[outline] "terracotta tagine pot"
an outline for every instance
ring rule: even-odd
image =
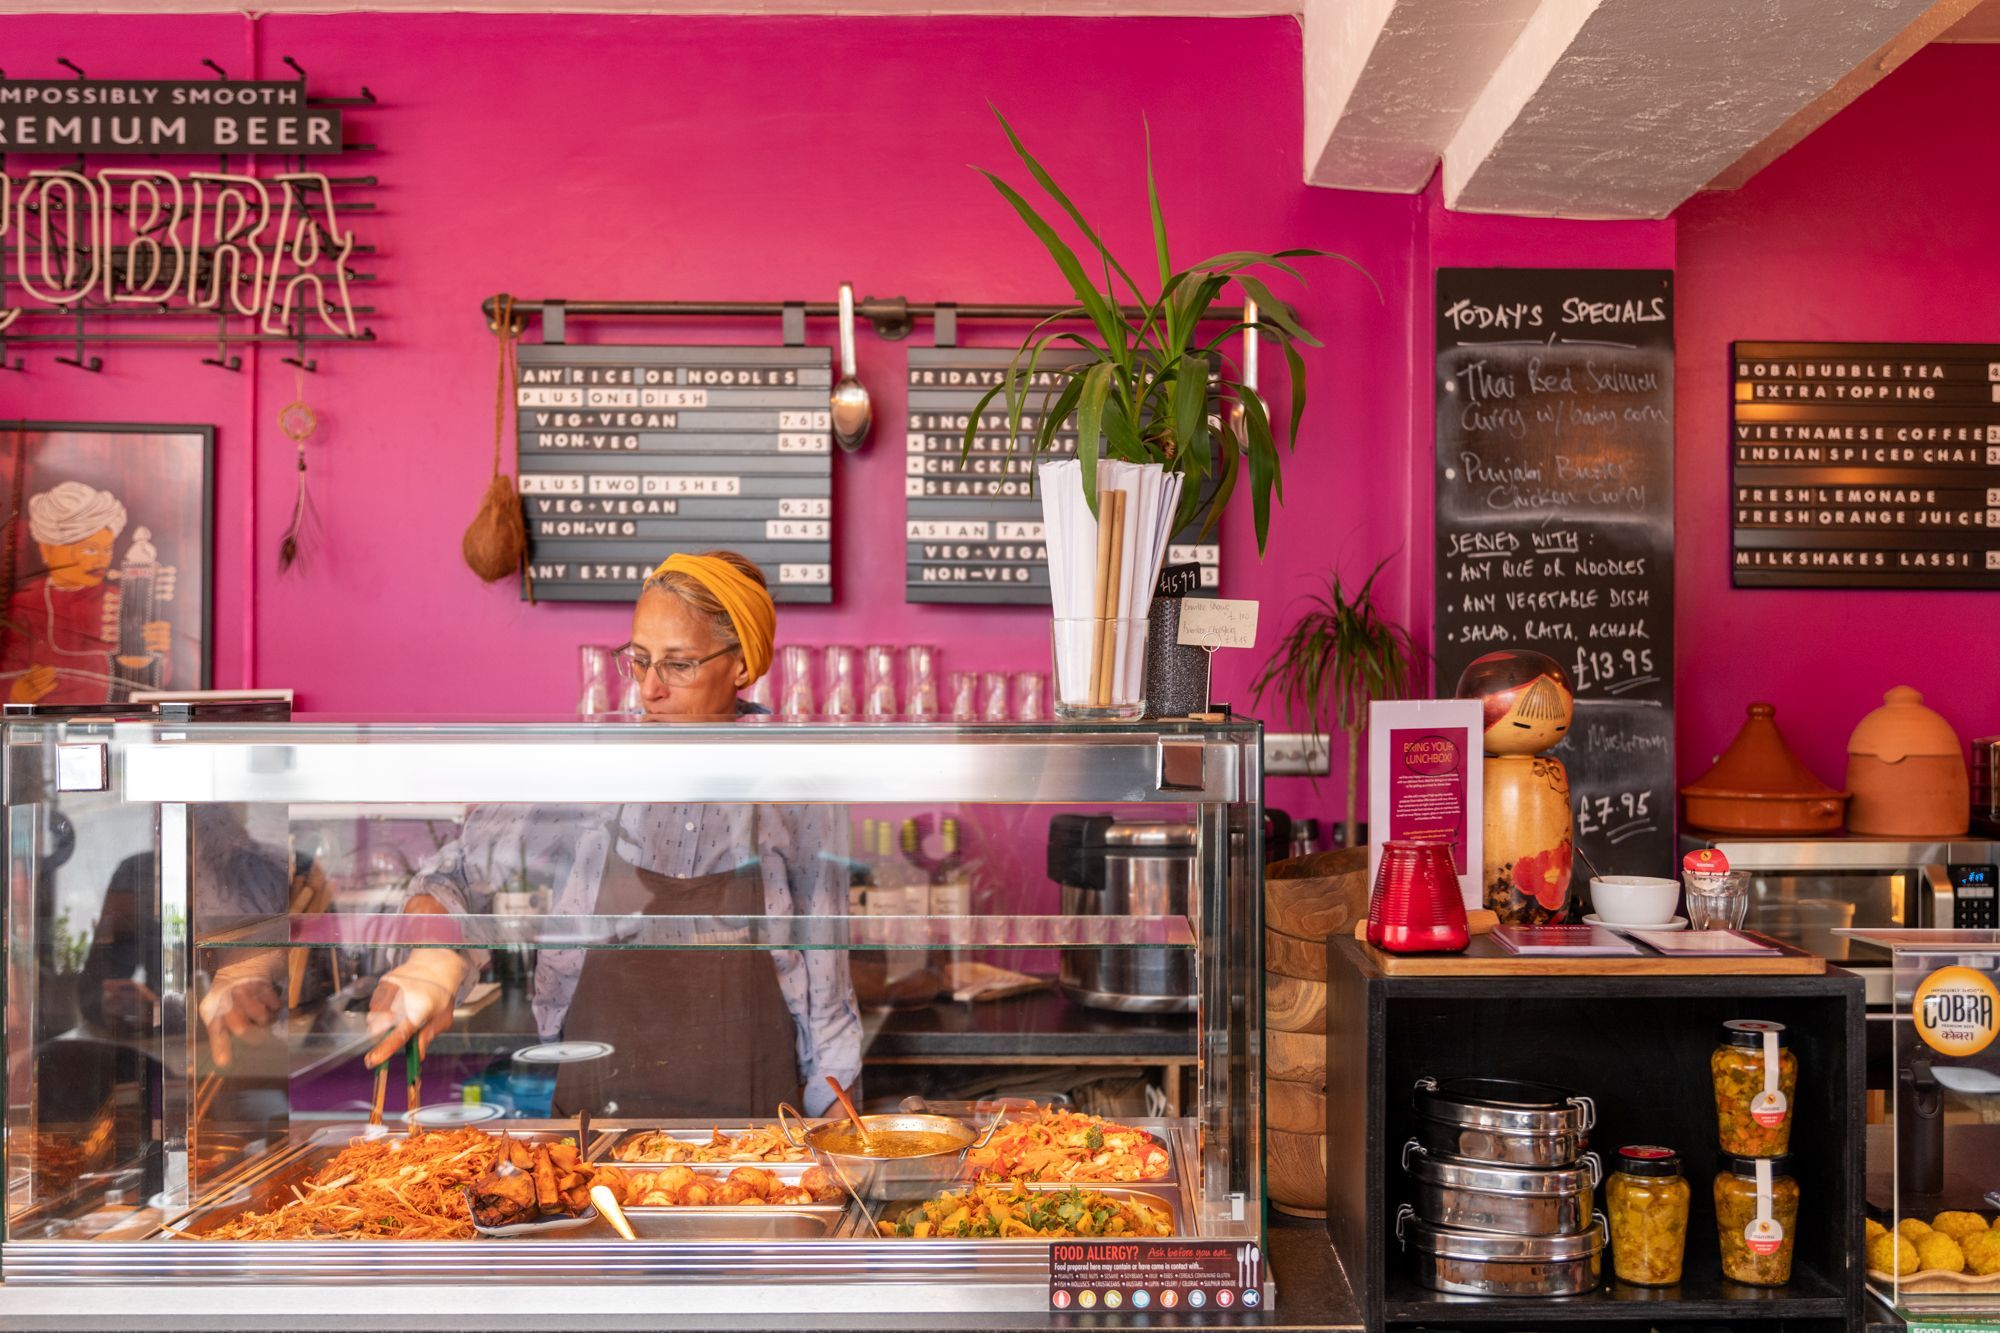
[[[1899,685],[1885,692],[1883,705],[1865,716],[1849,738],[1847,781],[1852,794],[1848,816],[1849,830],[1858,834],[1912,837],[1951,837],[1966,834],[1970,823],[1969,779],[1959,738],[1944,717],[1923,705],[1920,691]]]
[[[1795,756],[1775,722],[1775,708],[1764,701],[1749,704],[1745,723],[1712,768],[1681,790],[1686,824],[1705,831],[1744,834],[1818,834],[1835,832],[1842,826],[1848,794],[1826,785]]]

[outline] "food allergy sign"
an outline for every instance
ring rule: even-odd
[[[1739,587],[2000,589],[2000,344],[1738,343],[1732,345],[1731,458],[1732,582]]]
[[[94,154],[219,155],[274,153],[291,156],[339,153],[342,149],[342,127],[339,108],[307,105],[304,82],[204,80],[173,81],[72,79],[42,80],[0,78],[0,154]]]
[[[1010,449],[1008,412],[1003,398],[996,397],[979,415],[971,451],[965,449],[966,431],[983,396],[1000,381],[1015,358],[1013,350],[947,348],[912,348],[908,355],[908,396],[905,464],[906,526],[906,601],[916,603],[1048,604],[1050,600],[1043,518],[1031,442],[1042,424],[1038,411],[1050,389],[1061,390],[1061,380],[1052,368],[1077,362],[1082,352],[1045,351],[1020,424],[1021,446]],[[1169,546],[1167,565],[1196,565],[1201,589],[1219,586],[1219,541],[1191,531],[1179,534]],[[1047,459],[1074,455],[1078,443],[1073,422],[1056,431]]]
[[[1435,690],[1448,698],[1465,666],[1486,653],[1515,646],[1545,652],[1570,671],[1578,707],[1571,735],[1555,752],[1567,765],[1575,801],[1575,836],[1600,871],[1642,873],[1673,858],[1673,301],[1671,273],[1658,270],[1442,269],[1437,276],[1435,328]]]
[[[1259,1245],[1245,1241],[1130,1240],[1058,1242],[1050,1246],[1050,1309],[1075,1313],[1103,1310],[1144,1312],[1151,1311],[1259,1310],[1263,1302],[1263,1258]]]
[[[737,550],[758,564],[778,601],[831,602],[832,523],[830,421],[831,359],[827,348],[541,345],[521,345],[516,390],[519,480],[531,549],[529,564],[536,599],[630,602],[639,581],[667,555],[721,548]]]

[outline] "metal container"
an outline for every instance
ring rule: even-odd
[[[1594,1104],[1590,1099],[1553,1085],[1502,1079],[1425,1077],[1417,1081],[1413,1099],[1418,1122],[1417,1138],[1427,1152],[1479,1162],[1536,1167],[1566,1166],[1578,1160],[1587,1144],[1587,1131],[1596,1125]]]
[[[1066,812],[1052,817],[1047,858],[1049,876],[1060,886],[1061,912],[1075,917],[1188,916],[1195,861],[1195,826],[1176,822],[1130,822]],[[1119,948],[1063,950],[1058,980],[1064,993],[1081,1005],[1125,1012],[1193,1012],[1195,1005],[1194,951],[1182,949]]]
[[[1572,1166],[1549,1168],[1496,1165],[1428,1154],[1414,1138],[1404,1146],[1402,1164],[1417,1184],[1418,1215],[1431,1224],[1531,1236],[1571,1234],[1584,1230],[1593,1213],[1593,1191],[1602,1181],[1601,1162],[1591,1153]]]
[[[1599,1285],[1601,1257],[1608,1241],[1608,1226],[1602,1214],[1594,1214],[1587,1229],[1574,1235],[1528,1237],[1436,1226],[1419,1219],[1408,1205],[1401,1207],[1396,1218],[1396,1233],[1405,1250],[1415,1250],[1417,1280],[1428,1288],[1447,1293],[1480,1296],[1571,1296],[1591,1291]]]
[[[780,1104],[777,1116],[789,1142],[808,1148],[815,1161],[858,1198],[870,1200],[901,1198],[939,1188],[963,1174],[966,1154],[975,1146],[983,1146],[1000,1123],[997,1116],[981,1135],[961,1120],[945,1116],[910,1113],[866,1114],[860,1120],[870,1132],[925,1132],[949,1135],[957,1146],[940,1152],[904,1157],[872,1157],[861,1154],[830,1151],[822,1145],[826,1140],[849,1129],[848,1120],[829,1120],[808,1128],[802,1116],[788,1104]]]
[[[1081,1184],[1073,1186],[1044,1186],[1024,1184],[1022,1188],[1040,1193],[1072,1188],[1085,1190],[1127,1202],[1135,1201],[1168,1213],[1175,1237],[1193,1236],[1193,1232],[1188,1223],[1188,1212],[1183,1207],[1179,1189],[1137,1186]],[[909,1211],[920,1206],[933,1196],[913,1197],[905,1195],[889,1203],[875,1213],[880,1222],[891,1223],[899,1220]],[[857,1235],[869,1235],[869,1223],[864,1220],[857,1222]],[[961,1181],[951,1189],[972,1188]],[[982,1237],[980,1241],[989,1243],[998,1238]],[[950,1240],[954,1237],[935,1237],[926,1239]],[[1047,1238],[1021,1238],[1013,1239],[1038,1239],[1046,1245]]]

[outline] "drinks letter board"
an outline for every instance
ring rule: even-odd
[[[824,348],[522,345],[517,393],[520,484],[526,513],[535,595],[542,600],[631,601],[638,581],[669,554],[728,547],[759,564],[777,601],[831,602],[830,352]]]
[[[1732,581],[1738,587],[1804,587],[2000,589],[2000,344],[1737,343],[1732,346]]]

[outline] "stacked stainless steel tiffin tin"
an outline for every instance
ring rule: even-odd
[[[1603,1175],[1598,1157],[1584,1150],[1596,1115],[1590,1099],[1552,1085],[1485,1078],[1423,1079],[1413,1092],[1418,1132],[1402,1148],[1402,1165],[1412,1179],[1417,1205],[1400,1207],[1395,1226],[1404,1248],[1415,1252],[1418,1278],[1427,1287],[1447,1293],[1494,1296],[1567,1296],[1596,1288],[1609,1227],[1592,1202]]]

